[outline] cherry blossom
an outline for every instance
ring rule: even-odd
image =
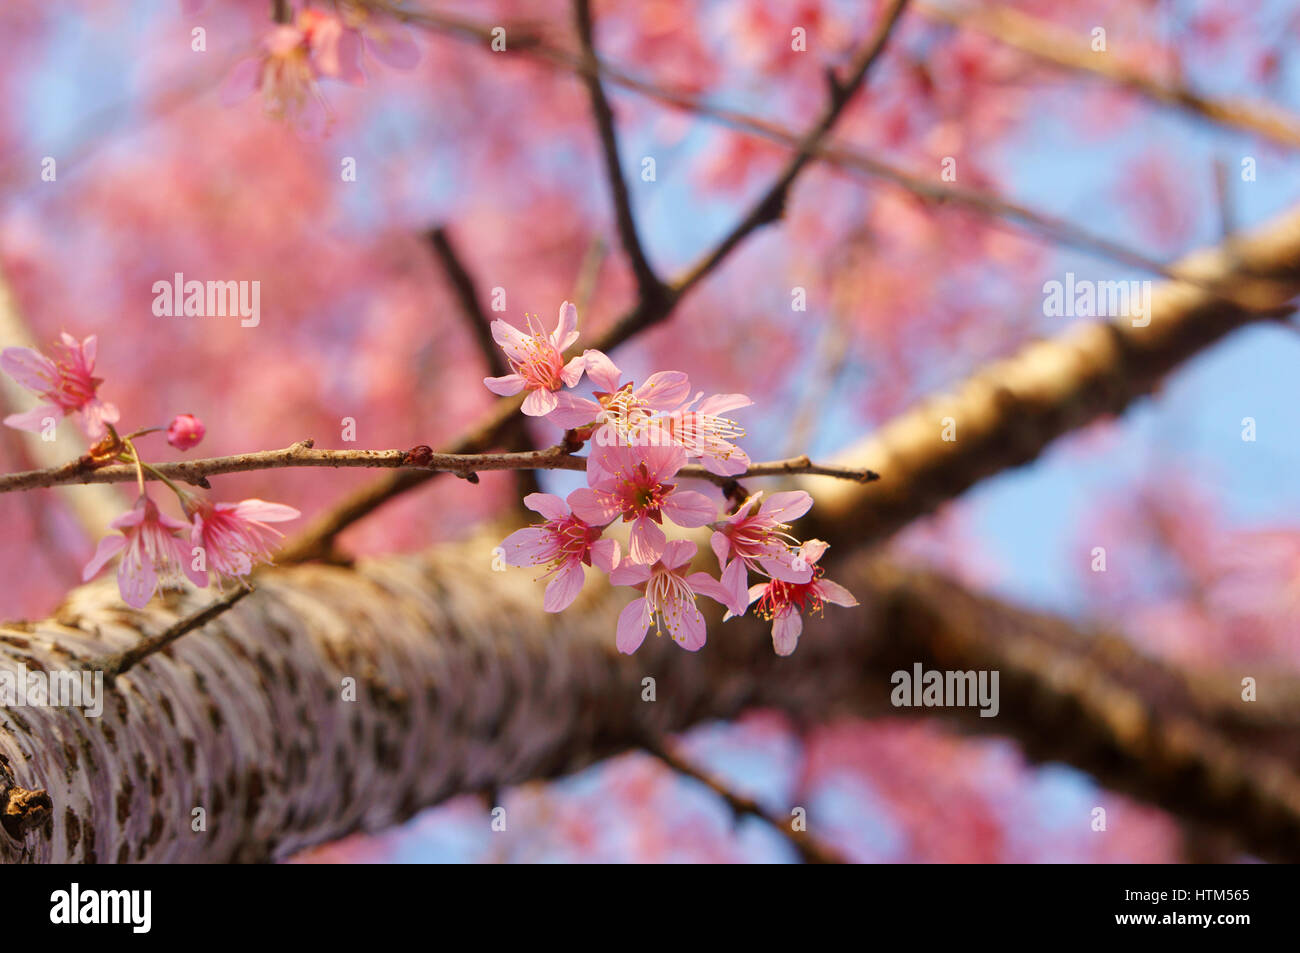
[[[810,539],[799,548],[799,558],[812,569],[812,579],[804,583],[792,583],[776,579],[750,587],[749,602],[756,602],[755,611],[763,619],[773,621],[772,636],[776,655],[787,656],[792,654],[802,631],[802,613],[806,611],[821,612],[826,602],[848,607],[857,606],[858,602],[844,587],[824,577],[824,569],[815,565],[829,546],[824,541]]]
[[[254,499],[246,499],[236,503],[213,503],[202,501],[193,506],[192,545],[202,548],[208,567],[219,575],[232,578],[246,576],[256,564],[269,562],[278,540],[283,534],[267,524],[292,520],[301,516],[300,511],[291,506]]]
[[[191,449],[201,442],[206,432],[206,427],[198,418],[190,414],[180,414],[173,419],[166,431],[167,442],[172,446],[183,451]]]
[[[561,355],[578,339],[576,306],[566,301],[561,305],[555,330],[549,335],[529,316],[527,334],[501,319],[491,322],[492,337],[506,354],[513,372],[508,375],[485,378],[484,383],[494,394],[509,396],[528,390],[521,410],[528,416],[545,416],[555,410],[558,403],[556,393],[564,387],[574,387],[581,379],[586,362],[583,356],[575,357],[566,364]]]
[[[552,577],[546,588],[544,599],[544,611],[558,612],[568,607],[580,592],[585,580],[584,566],[594,566],[607,573],[619,565],[620,553],[617,541],[602,538],[603,527],[589,524],[573,515],[563,499],[549,493],[533,493],[524,497],[524,505],[545,517],[545,522],[518,530],[502,541],[505,563],[516,566],[547,566],[542,579]]]
[[[686,540],[674,540],[665,545],[662,556],[652,565],[622,562],[610,575],[611,584],[636,588],[644,594],[626,606],[620,614],[617,626],[616,643],[620,652],[630,654],[640,647],[653,621],[658,636],[666,629],[676,643],[689,651],[698,651],[705,643],[707,634],[704,619],[696,604],[696,595],[704,595],[724,603],[726,596],[720,583],[706,572],[686,573],[685,569],[697,552],[697,544]]]
[[[101,540],[94,555],[83,570],[83,581],[87,581],[96,575],[113,556],[121,554],[118,572],[119,589],[124,602],[135,608],[141,608],[147,604],[159,586],[170,587],[180,586],[182,574],[200,588],[208,586],[207,574],[192,567],[189,548],[175,532],[190,529],[190,524],[164,515],[147,494],[141,494],[133,508],[112,522],[109,527],[120,530],[120,534],[107,536]]]
[[[107,435],[107,425],[119,421],[119,411],[114,404],[103,402],[96,394],[102,379],[93,375],[97,350],[97,335],[91,335],[81,341],[64,332],[54,347],[56,356],[53,360],[33,349],[22,347],[9,347],[0,352],[0,367],[21,385],[43,398],[43,402],[31,410],[6,416],[3,424],[18,429],[39,433],[48,417],[59,418],[74,413],[79,415],[82,428],[89,440],[96,441]]]

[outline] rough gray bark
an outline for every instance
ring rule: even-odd
[[[22,837],[0,836],[3,858],[39,861],[211,861],[272,859],[356,831],[384,828],[448,797],[563,774],[657,736],[758,706],[785,710],[808,722],[843,713],[890,713],[891,672],[915,663],[951,669],[988,668],[1002,671],[1002,712],[996,719],[967,718],[968,726],[1020,738],[1031,755],[1075,764],[1112,786],[1224,831],[1261,857],[1300,858],[1300,782],[1284,757],[1252,753],[1251,732],[1195,705],[1182,676],[1057,621],[964,593],[953,581],[865,557],[837,567],[836,575],[863,598],[862,610],[834,610],[809,624],[794,657],[775,657],[765,625],[751,619],[711,625],[710,643],[696,656],[654,637],[632,658],[614,651],[614,619],[630,592],[593,588],[574,609],[556,617],[540,612],[540,591],[526,571],[491,572],[491,540],[478,540],[425,554],[360,563],[357,568],[303,566],[264,573],[254,596],[119,678],[99,720],[72,709],[14,708],[3,713],[0,753],[8,758],[16,791],[46,791],[50,812],[23,801],[39,824]],[[122,608],[110,583],[80,588],[50,621],[0,628],[0,667],[66,668],[124,647],[203,604],[203,598],[173,598],[139,613]],[[195,807],[206,810],[206,832],[190,829]],[[656,679],[656,701],[641,700],[646,676]],[[342,698],[346,677],[356,678],[356,701]]]

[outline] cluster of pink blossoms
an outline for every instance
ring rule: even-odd
[[[185,577],[201,588],[208,586],[210,571],[220,579],[245,577],[257,563],[268,562],[281,534],[268,524],[298,518],[298,509],[252,498],[236,503],[213,503],[180,489],[140,458],[136,445],[138,438],[164,428],[149,428],[121,437],[113,426],[120,419],[118,408],[99,399],[98,389],[103,379],[93,376],[98,341],[93,335],[80,342],[63,332],[51,358],[31,348],[11,347],[0,352],[0,368],[42,400],[34,410],[5,417],[4,425],[39,433],[65,416],[76,415],[87,437],[94,443],[89,456],[97,466],[120,461],[138,467],[140,494],[134,506],[110,525],[117,532],[104,538],[82,574],[86,581],[98,573],[111,558],[120,555],[118,582],[123,601],[137,609],[148,603],[159,586],[179,586]],[[201,441],[207,429],[193,414],[179,414],[165,430],[168,443],[180,450],[189,450]],[[178,497],[185,520],[164,515],[144,488],[146,471],[160,478]]]
[[[692,459],[721,477],[744,474],[751,460],[734,442],[745,433],[726,413],[753,403],[743,395],[691,396],[688,375],[674,371],[654,373],[640,386],[624,380],[618,367],[602,352],[590,349],[566,362],[562,354],[578,340],[576,307],[566,301],[550,334],[531,316],[524,331],[498,319],[491,324],[493,337],[506,353],[512,373],[483,381],[497,395],[525,394],[523,413],[547,419],[567,431],[571,442],[590,443],[586,469],[587,485],[562,498],[548,493],[530,493],[523,502],[544,520],[512,534],[501,544],[507,565],[545,567],[545,611],[558,612],[570,606],[584,586],[587,566],[608,574],[611,585],[632,587],[642,593],[620,613],[615,640],[620,651],[631,654],[640,646],[652,625],[691,652],[704,646],[707,631],[696,598],[703,595],[725,606],[728,618],[745,615],[752,603],[762,618],[771,621],[775,652],[791,655],[801,634],[804,611],[820,612],[826,602],[853,607],[857,600],[817,565],[828,544],[817,540],[801,543],[790,535],[790,523],[808,512],[813,499],[803,491],[752,495],[729,514],[721,514],[710,496],[679,486],[678,475]],[[712,527],[710,543],[720,567],[720,576],[687,569],[698,551],[694,541],[668,539],[664,522],[683,528]],[[619,519],[629,525],[628,552],[604,533]],[[596,389],[589,399],[572,392],[585,374]],[[765,580],[750,587],[751,572]]]
[[[359,3],[337,0],[327,9],[302,4],[289,23],[276,24],[262,39],[258,53],[238,63],[223,86],[223,98],[229,103],[259,92],[267,113],[300,121],[308,131],[317,131],[330,112],[317,84],[320,79],[333,79],[356,85],[365,84],[364,60],[367,56],[396,69],[412,69],[420,59],[419,49],[405,27],[386,18],[378,17]]]

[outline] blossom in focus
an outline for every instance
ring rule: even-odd
[[[750,464],[749,456],[732,441],[746,434],[736,421],[720,415],[728,411],[752,405],[753,401],[743,394],[714,395],[704,400],[695,411],[690,408],[703,396],[701,391],[685,405],[671,413],[663,422],[671,438],[685,449],[688,457],[701,457],[703,467],[713,473],[724,476],[734,476],[745,472]]]
[[[124,601],[133,608],[141,608],[149,602],[158,586],[175,587],[180,585],[182,573],[201,589],[208,584],[207,573],[192,569],[189,548],[175,532],[191,528],[189,524],[162,514],[150,497],[144,493],[133,508],[110,524],[111,528],[119,530],[120,534],[110,535],[101,540],[94,555],[83,571],[83,581],[87,581],[97,574],[113,556],[121,554],[118,572],[119,589]]]
[[[642,592],[643,596],[630,602],[620,614],[617,625],[616,644],[621,653],[630,654],[639,649],[653,621],[658,636],[666,629],[676,643],[689,651],[698,651],[705,643],[707,634],[703,617],[696,604],[697,595],[705,595],[725,604],[726,595],[720,583],[704,571],[686,575],[686,568],[697,551],[696,543],[684,540],[675,540],[667,543],[659,560],[653,564],[621,563],[610,575],[610,584],[632,586]]]
[[[79,414],[82,428],[90,441],[98,441],[107,434],[107,425],[119,421],[119,411],[115,405],[100,400],[96,392],[103,379],[93,376],[97,347],[97,336],[92,335],[79,342],[65,331],[53,348],[56,356],[52,359],[31,348],[11,347],[0,353],[0,367],[22,386],[36,393],[44,401],[30,411],[8,415],[3,424],[18,429],[39,433],[46,418],[59,418],[74,413]]]
[[[206,427],[196,416],[188,414],[180,414],[173,419],[166,431],[166,438],[168,443],[175,448],[183,451],[191,449],[202,440],[206,432]]]
[[[621,383],[621,372],[608,356],[599,350],[589,349],[583,353],[588,378],[596,385],[595,399],[581,398],[569,393],[558,394],[557,408],[547,418],[565,429],[580,428],[600,421],[613,434],[603,432],[598,435],[598,442],[605,444],[631,442],[628,438],[645,426],[654,411],[666,410],[676,406],[689,394],[689,380],[686,374],[676,371],[656,372],[638,387],[631,382]]]
[[[670,481],[685,463],[685,452],[677,446],[657,446],[641,447],[609,446],[592,449],[588,465],[589,488],[576,490],[568,496],[575,515],[592,525],[605,525],[620,515],[630,524],[629,557],[634,563],[651,564],[664,554],[667,538],[661,526],[665,517],[678,526],[690,528],[707,525],[717,514],[715,504],[700,492],[679,489]]]
[[[301,515],[298,509],[282,504],[272,503],[253,498],[234,503],[212,503],[204,500],[193,507],[191,543],[204,551],[207,566],[221,576],[234,578],[247,575],[257,563],[268,563],[283,533],[265,524],[296,519]]]
[[[749,592],[750,602],[757,603],[754,611],[763,618],[773,622],[772,634],[775,653],[785,657],[793,653],[802,631],[802,613],[806,611],[821,612],[826,602],[848,607],[859,605],[857,601],[844,587],[824,577],[824,570],[815,565],[829,546],[821,540],[809,540],[800,547],[798,554],[802,562],[812,568],[812,579],[805,583],[791,583],[776,579],[751,587]]]
[[[764,501],[761,491],[749,497],[734,514],[713,524],[715,530],[709,541],[723,571],[722,581],[732,590],[731,612],[742,616],[748,603],[746,588],[747,570],[753,570],[784,582],[807,583],[812,579],[813,569],[799,554],[798,543],[789,533],[790,522],[804,515],[812,505],[812,497],[804,491],[792,491],[773,494]],[[734,567],[737,562],[743,567],[738,571]],[[737,612],[736,605],[743,607]]]
[[[503,320],[494,320],[491,325],[493,338],[506,354],[513,373],[498,377],[485,378],[484,383],[492,392],[502,396],[510,396],[527,389],[528,395],[522,405],[522,412],[530,416],[547,416],[557,407],[556,392],[567,386],[573,387],[581,380],[586,360],[581,356],[574,358],[566,364],[561,355],[578,339],[576,306],[566,301],[560,306],[556,329],[549,335],[529,316],[527,334]]]
[[[590,525],[572,514],[565,501],[550,493],[531,493],[524,498],[525,505],[542,516],[546,522],[518,530],[502,541],[505,563],[515,566],[546,566],[546,571],[541,578],[552,577],[545,590],[544,610],[557,613],[568,607],[580,592],[585,580],[584,566],[594,566],[608,574],[619,564],[620,554],[616,540],[602,538],[603,527]]]

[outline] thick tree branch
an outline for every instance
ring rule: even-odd
[[[1053,440],[1105,416],[1116,414],[1155,389],[1166,374],[1237,328],[1281,312],[1300,291],[1300,209],[1294,209],[1254,231],[1236,236],[1229,244],[1190,255],[1177,263],[1178,270],[1197,277],[1199,284],[1161,283],[1152,288],[1149,324],[1136,326],[1131,319],[1075,324],[1056,338],[1033,342],[1014,355],[983,368],[948,393],[935,395],[883,425],[870,437],[836,457],[841,463],[872,468],[884,476],[868,495],[833,484],[818,489],[818,505],[810,515],[825,539],[839,533],[856,541],[879,540],[957,496],[982,479],[1033,460]],[[1232,305],[1200,286],[1229,287],[1245,307]]]
[[[748,707],[776,708],[811,723],[844,713],[946,714],[984,731],[1020,738],[1032,756],[1064,760],[1094,774],[1100,782],[1231,834],[1247,849],[1265,858],[1300,859],[1300,782],[1291,759],[1257,752],[1243,727],[1229,734],[1185,702],[1180,679],[1149,659],[1136,669],[1106,658],[1097,639],[1056,620],[965,593],[952,581],[869,559],[838,564],[832,574],[862,599],[863,610],[829,610],[824,620],[812,618],[793,657],[774,656],[767,625],[751,618],[711,626],[709,644],[698,654],[683,652],[669,640],[650,638],[634,657],[614,650],[615,619],[631,593],[595,586],[566,614],[544,614],[531,573],[490,571],[492,537],[415,556],[360,562],[355,570],[316,565],[264,571],[257,578],[258,593],[118,677],[98,719],[77,708],[6,707],[0,725],[0,753],[12,767],[13,784],[53,805],[48,821],[21,837],[0,838],[0,856],[45,861],[269,860],[356,830],[376,830],[457,794],[552,777],[702,722],[730,718]],[[141,612],[124,609],[110,581],[77,589],[50,621],[0,627],[0,670],[80,671],[85,662],[122,651],[209,603],[203,593],[158,600]],[[932,668],[1000,671],[1000,713],[991,719],[966,710],[894,709],[891,673],[919,663]],[[655,702],[642,701],[647,676],[656,680]],[[203,808],[205,830],[194,830],[195,808]],[[821,819],[812,813],[808,832],[819,837]]]

